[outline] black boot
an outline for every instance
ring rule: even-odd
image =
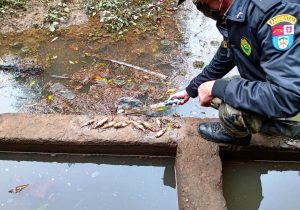
[[[208,123],[202,123],[199,125],[199,129],[198,131],[205,140],[206,138],[206,140],[218,143],[224,143],[240,145],[246,145],[250,143],[251,138],[251,134],[247,135],[246,137],[240,138],[236,138],[232,136],[231,136],[226,132],[224,128],[221,124],[220,122],[210,122]]]

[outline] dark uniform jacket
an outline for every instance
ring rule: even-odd
[[[212,60],[199,75],[194,78],[186,89],[187,93],[192,97],[198,97],[197,89],[204,81],[216,80],[212,91],[212,95],[221,99],[226,103],[235,108],[254,112],[270,118],[290,117],[296,115],[300,110],[300,0],[235,0],[227,12],[222,20],[217,21],[217,26],[224,39],[216,54]],[[236,78],[232,80],[220,79],[231,70],[235,65],[236,65],[242,78]]]

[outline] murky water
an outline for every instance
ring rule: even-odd
[[[72,209],[111,210],[142,210],[173,210],[178,209],[176,185],[175,180],[174,159],[170,158],[148,158],[128,157],[63,155],[43,155],[21,154],[0,154],[0,171],[1,175],[0,182],[0,209],[11,210],[31,210],[35,209],[42,210]],[[17,186],[28,185],[18,193],[8,191],[15,191]]]
[[[224,195],[226,199],[229,210],[271,210],[280,210],[284,209],[295,210],[300,210],[300,202],[299,198],[300,190],[300,163],[296,162],[268,162],[258,161],[246,162],[224,161],[223,164],[223,185]]]
[[[124,96],[129,96],[139,99],[147,105],[163,101],[169,97],[165,93],[168,88],[178,87],[182,89],[186,87],[190,80],[203,70],[193,67],[193,61],[203,61],[206,66],[215,53],[222,38],[215,26],[215,22],[203,16],[191,2],[186,2],[184,6],[178,11],[177,18],[179,28],[184,38],[180,38],[173,19],[165,20],[167,24],[155,33],[149,32],[139,35],[130,35],[124,40],[116,41],[111,38],[103,38],[101,29],[98,22],[91,20],[84,26],[76,26],[65,29],[57,35],[49,35],[46,31],[34,30],[29,30],[19,34],[11,34],[3,36],[0,45],[0,56],[7,54],[13,54],[22,58],[27,57],[36,59],[46,70],[40,75],[33,78],[28,78],[22,83],[1,82],[10,78],[13,82],[15,74],[7,72],[0,74],[0,96],[7,102],[0,103],[0,113],[23,111],[27,112],[29,108],[36,105],[40,106],[40,100],[44,99],[43,104],[37,112],[48,113],[58,112],[63,113],[80,113],[84,114],[95,113],[108,114],[113,107],[113,102]],[[186,105],[174,108],[167,112],[162,113],[162,115],[170,115],[176,113],[182,116],[203,117],[217,117],[217,111],[211,108],[200,107],[197,99],[191,99]],[[101,59],[113,59],[129,63],[162,73],[170,77],[166,84],[146,74],[139,73],[135,70],[112,64]],[[47,97],[54,94],[49,93],[49,86],[54,83],[61,83],[77,95],[76,100],[70,101],[54,97],[52,103],[47,101]],[[184,76],[178,76],[172,79],[180,70],[188,73]],[[112,82],[107,85],[106,81],[99,81],[99,77]],[[48,111],[46,106],[53,106]],[[114,92],[115,97],[108,93]],[[55,76],[62,76],[67,78],[59,78]],[[103,103],[96,104],[98,100]],[[114,86],[114,80],[118,82]],[[94,82],[96,77],[98,81]],[[106,112],[100,110],[107,110]]]

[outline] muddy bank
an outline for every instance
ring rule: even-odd
[[[27,0],[22,8],[10,9],[0,16],[0,32],[3,34],[15,32],[20,32],[32,28],[46,28],[49,26],[45,22],[45,16],[48,12],[50,8],[62,2],[66,3],[70,11],[70,19],[61,21],[61,26],[66,27],[72,25],[77,25],[85,23],[88,21],[88,16],[86,15],[86,11],[84,5],[84,1],[80,0],[72,1],[62,1],[56,0],[50,1],[36,0],[38,1],[32,0]]]

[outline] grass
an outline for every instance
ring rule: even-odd
[[[25,4],[27,0],[0,0],[0,13],[4,14],[5,13],[9,10],[12,9],[24,8]]]
[[[154,16],[158,14],[158,10],[159,11],[163,5],[153,5],[151,0],[130,0],[132,1],[124,0],[88,0],[86,4],[88,13],[91,16],[95,17],[99,17],[100,21],[104,24],[105,29],[110,32],[117,32],[121,33],[126,32],[129,26],[134,26],[138,25],[141,21],[146,22],[153,22]]]

